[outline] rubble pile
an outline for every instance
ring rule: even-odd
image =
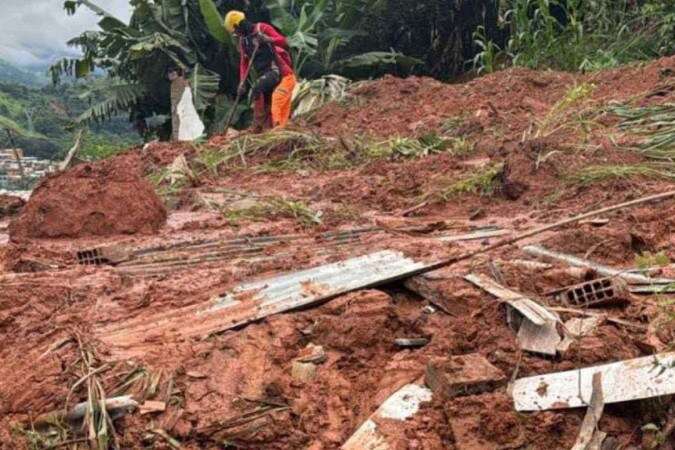
[[[587,168],[649,164],[648,156],[630,150],[634,139],[607,110],[609,102],[634,102],[643,106],[673,101],[672,57],[648,64],[585,75],[512,69],[453,86],[422,78],[386,78],[362,84],[353,94],[358,100],[327,105],[295,126],[322,138],[321,147],[293,153],[293,144],[217,159],[230,140],[217,137],[200,149],[184,144],[153,144],[101,162],[79,165],[44,180],[8,229],[13,241],[0,245],[0,438],[6,448],[87,447],[104,424],[115,426],[108,445],[119,448],[402,449],[672,449],[675,424],[674,314],[675,276],[675,193],[668,177],[607,177],[591,182],[575,177]],[[433,132],[452,144],[410,156],[407,152]],[[159,189],[145,180],[160,173]],[[570,91],[584,98],[569,107]]]

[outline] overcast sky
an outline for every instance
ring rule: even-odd
[[[85,30],[97,28],[98,18],[83,5],[74,16],[68,16],[63,9],[63,0],[0,0],[0,58],[21,66],[42,66],[49,65],[59,58],[76,54],[77,50],[66,46],[65,42]],[[115,16],[125,21],[129,18],[130,13],[129,0],[94,0],[94,2]]]

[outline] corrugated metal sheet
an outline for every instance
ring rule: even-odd
[[[203,238],[165,242],[159,245],[141,246],[114,245],[78,251],[77,258],[80,264],[91,265],[109,264],[114,266],[118,272],[133,276],[158,276],[207,264],[215,264],[238,259],[257,262],[279,258],[292,257],[294,250],[275,251],[272,255],[268,250],[272,247],[291,243],[295,248],[300,247],[311,248],[316,255],[334,255],[338,249],[353,248],[355,254],[357,248],[365,243],[362,238],[387,231],[381,228],[358,228],[348,230],[323,233],[315,236],[298,234],[290,235],[246,237],[231,239]],[[510,233],[510,231],[493,228],[486,228],[463,234],[455,235],[451,234],[429,235],[422,238],[436,239],[442,242],[454,242],[495,237]]]
[[[111,345],[128,348],[158,339],[196,337],[224,331],[271,315],[315,303],[344,293],[385,283],[407,276],[431,265],[413,260],[399,252],[387,250],[270,278],[242,284],[213,300],[200,304],[121,322],[100,328],[97,333],[100,339]]]
[[[387,250],[280,276],[270,279],[243,284],[218,299],[212,307],[201,314],[207,314],[237,304],[239,298],[260,302],[258,318],[280,311],[291,309],[338,295],[347,292],[394,280],[417,270],[424,268],[425,264],[409,259],[399,252]]]

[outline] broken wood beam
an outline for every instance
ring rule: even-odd
[[[401,430],[400,436],[396,434],[396,430],[400,430],[402,423],[416,415],[422,403],[432,401],[432,391],[420,384],[412,383],[404,386],[388,398],[355,432],[342,446],[340,450],[362,450],[366,449],[379,450],[384,450],[398,448],[396,444],[404,444],[409,440]]]
[[[522,322],[517,337],[521,349],[528,351],[552,356],[557,353],[557,348],[561,340],[556,325],[559,319],[556,315],[535,301],[524,296],[524,295],[504,287],[484,275],[474,274],[468,274],[465,279],[506,303],[520,313],[526,320]]]
[[[573,408],[590,406],[593,389],[592,382],[594,373],[602,373],[602,388],[605,404],[643,399],[675,394],[675,352],[665,353],[602,365],[518,379],[513,383],[512,396],[517,411],[535,411]]]
[[[558,307],[549,307],[549,310],[554,312],[565,313],[580,315],[591,317],[595,317],[602,318],[607,321],[615,324],[620,325],[638,330],[643,332],[647,331],[648,327],[644,325],[637,323],[606,315],[606,314],[592,312],[585,310],[576,309],[572,308]]]
[[[473,232],[464,234],[445,236],[439,237],[438,240],[442,242],[453,242],[473,240],[484,239],[512,234],[512,230],[496,229],[492,229],[490,230],[480,230]]]
[[[574,256],[549,250],[539,245],[530,245],[523,247],[523,251],[531,255],[542,258],[560,261],[576,267],[582,267],[591,269],[600,275],[607,277],[619,277],[631,283],[640,284],[670,284],[675,283],[675,280],[662,278],[651,278],[640,274],[632,273],[627,270],[620,270],[588,260]]]
[[[486,276],[478,274],[469,274],[463,278],[468,281],[510,305],[535,325],[541,326],[545,325],[547,321],[557,321],[557,317],[541,305],[533,300],[526,297],[522,294],[511,290],[500,285]]]
[[[583,420],[577,440],[571,450],[600,450],[602,442],[607,434],[598,429],[598,424],[603,413],[604,409],[604,399],[602,387],[602,372],[593,373],[592,386],[592,392],[590,402],[585,416]]]

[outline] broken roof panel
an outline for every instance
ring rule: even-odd
[[[402,432],[394,434],[398,427],[381,427],[381,421],[401,422],[409,419],[417,413],[422,403],[432,401],[433,392],[421,384],[412,383],[404,386],[388,398],[356,431],[342,446],[341,450],[360,450],[364,449],[377,450],[386,450],[396,447],[395,443],[403,438],[407,440]]]
[[[571,408],[588,406],[593,389],[592,382],[594,373],[602,373],[602,388],[606,404],[675,394],[675,352],[661,354],[580,369],[522,378],[515,381],[512,392],[516,410],[521,411],[530,411]]]
[[[315,303],[338,295],[392,281],[417,272],[432,265],[414,260],[397,251],[381,251],[370,254],[287,274],[239,285],[223,295],[203,303],[126,321],[99,328],[99,338],[113,346],[130,348],[156,338],[174,336],[174,338],[197,337],[223,331],[278,313]]]

